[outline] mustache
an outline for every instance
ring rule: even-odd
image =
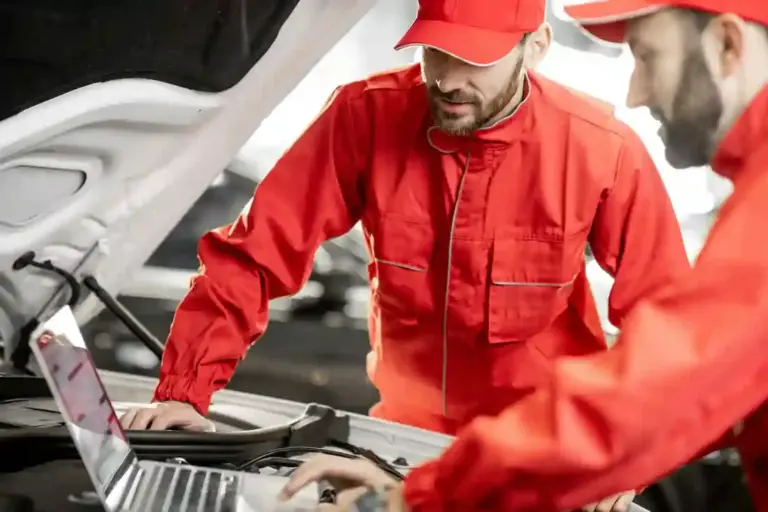
[[[479,102],[477,96],[467,91],[459,90],[455,90],[447,92],[444,92],[435,85],[431,85],[428,89],[429,94],[431,98],[443,100],[452,103],[467,103],[476,104]]]
[[[655,120],[662,123],[666,123],[667,121],[666,117],[658,110],[654,109],[649,109],[652,117]]]

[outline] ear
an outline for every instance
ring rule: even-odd
[[[552,37],[552,31],[550,25],[545,22],[534,32],[530,34],[524,48],[524,64],[526,69],[535,69],[539,63],[547,53],[551,43]]]
[[[748,25],[743,19],[733,14],[728,13],[713,18],[707,26],[703,34],[703,46],[705,54],[713,67],[712,71],[714,75],[723,78],[730,76],[743,66],[746,53],[746,46]]]

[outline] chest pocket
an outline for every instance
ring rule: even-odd
[[[567,306],[580,263],[578,255],[572,253],[572,245],[561,239],[543,239],[521,237],[494,241],[491,262],[488,308],[489,343],[502,343],[526,340],[547,328]]]
[[[368,267],[369,277],[376,302],[384,308],[410,314],[431,311],[433,306],[429,283],[429,271],[435,242],[432,227],[426,223],[415,222],[392,216],[385,216],[381,220],[372,242],[374,260]]]

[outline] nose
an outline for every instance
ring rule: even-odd
[[[447,94],[454,91],[462,89],[463,83],[455,74],[447,73],[441,77],[436,80],[436,84],[440,91]]]
[[[636,68],[635,67],[630,79],[626,100],[626,106],[631,109],[645,106],[649,106],[648,88],[646,87],[644,79],[641,77]]]
[[[466,80],[465,73],[462,71],[464,67],[462,62],[449,56],[445,56],[436,75],[436,85],[442,92],[447,93],[455,90],[459,90],[464,87]]]

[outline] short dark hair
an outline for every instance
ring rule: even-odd
[[[711,20],[717,16],[717,14],[705,11],[690,9],[680,9],[679,12],[685,16],[689,16],[699,34],[704,32]],[[768,26],[760,25],[760,27],[763,31],[768,40]]]

